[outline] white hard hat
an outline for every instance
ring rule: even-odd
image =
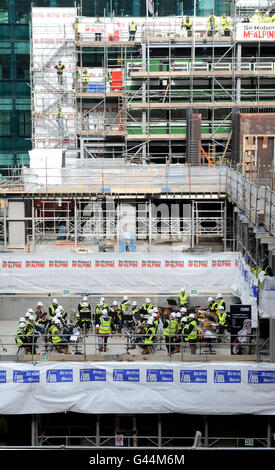
[[[64,310],[63,306],[59,305],[59,307],[58,307],[60,311],[64,311]]]
[[[55,311],[55,314],[61,312],[60,306],[58,306]]]
[[[118,303],[115,299],[113,302],[114,307],[115,306],[119,304]]]
[[[25,314],[25,318],[31,317],[29,316],[31,315],[30,312],[27,311]]]
[[[190,313],[188,318],[195,318],[195,315],[191,313],[191,315]]]
[[[52,301],[52,303],[57,304],[58,304],[58,299],[54,298]]]
[[[56,318],[61,318],[62,316],[60,312],[56,312]]]
[[[208,302],[215,300],[211,297],[210,296],[207,300],[207,302]]]
[[[25,327],[25,323],[24,322],[20,322],[19,325],[20,329],[21,328]]]
[[[100,301],[99,305],[102,305],[100,306],[104,305],[104,302],[103,301]]]
[[[102,296],[100,299],[100,302],[104,302],[105,300],[104,296],[103,298]]]
[[[34,310],[31,308],[29,308],[28,311],[30,313],[34,313]]]
[[[32,315],[30,315],[29,318],[30,321],[35,321],[35,317]]]
[[[38,302],[37,305],[38,306],[39,306],[43,307],[43,303],[42,302]]]
[[[20,317],[19,322],[25,322],[25,317]]]
[[[174,318],[176,316],[176,312],[171,312],[171,314]]]
[[[188,318],[187,320],[187,317],[182,317],[181,322],[187,322]]]
[[[135,302],[134,300],[132,303],[133,306],[136,306],[137,304],[136,300]]]
[[[123,300],[128,300],[128,296],[125,296],[124,295]]]
[[[56,316],[52,317],[52,320],[50,320],[54,323],[57,319],[57,317]]]
[[[85,301],[87,301],[87,299],[88,301],[87,296],[84,296],[82,300]]]
[[[223,306],[219,306],[218,309],[223,310],[224,310],[224,307]]]
[[[154,310],[153,309],[149,309],[148,312],[150,314],[154,313]]]
[[[177,312],[176,314],[176,318],[177,316],[178,318],[182,316],[180,312]]]
[[[154,307],[153,310],[155,313],[158,313],[159,310],[158,307]]]
[[[102,313],[105,315],[108,314],[108,310],[107,309],[103,309]]]
[[[61,324],[60,320],[57,318],[56,318],[54,322],[56,324]]]
[[[221,293],[218,293],[216,296],[217,300],[218,299],[223,297]]]
[[[185,291],[185,287],[183,287],[182,286],[181,291]]]
[[[150,298],[146,298],[145,301],[146,303],[150,303],[151,302]]]
[[[183,306],[180,310],[180,312],[185,313],[187,312],[187,309],[184,307]]]

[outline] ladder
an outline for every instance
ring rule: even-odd
[[[119,96],[118,99],[118,130],[120,131],[124,131],[125,129],[125,111],[124,100],[122,96]]]

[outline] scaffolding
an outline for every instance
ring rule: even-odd
[[[138,28],[133,42],[128,35],[128,24],[132,18],[105,17],[100,19],[77,16],[77,9],[63,9],[70,13],[69,21],[61,26],[55,17],[56,25],[41,19],[32,24],[32,48],[31,57],[33,116],[33,145],[45,148],[60,147],[73,150],[81,158],[122,158],[126,161],[139,163],[176,162],[183,163],[187,161],[187,121],[188,109],[200,116],[201,145],[202,150],[198,164],[206,163],[205,152],[214,164],[221,160],[225,150],[228,146],[232,128],[232,110],[236,108],[245,112],[269,112],[274,109],[274,86],[275,64],[269,44],[258,41],[245,43],[237,39],[237,27],[241,21],[236,6],[231,19],[230,34],[226,36],[219,22],[218,30],[212,36],[208,35],[207,18],[193,18],[193,28],[191,36],[182,28],[182,17],[135,19]],[[64,86],[58,85],[55,67],[58,58],[65,63]],[[63,127],[57,120],[57,104],[63,104]],[[86,68],[89,77],[86,83],[82,76]],[[79,18],[78,31],[74,31],[75,18]]]

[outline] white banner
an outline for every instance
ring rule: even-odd
[[[232,285],[232,290],[241,300],[242,304],[247,305],[251,305],[252,319],[252,328],[256,327],[258,323],[258,309],[257,305],[258,287],[258,280],[256,276],[252,273],[249,265],[245,263],[245,261],[241,254],[239,254],[239,257],[235,264],[239,266],[237,267],[235,279]]]
[[[138,413],[171,413],[225,415],[242,414],[275,415],[275,365],[268,363],[198,363],[137,362],[133,363],[111,362],[82,363],[66,362],[48,362],[31,364],[19,363],[0,363],[0,414],[31,414],[58,413],[67,411],[92,414],[125,413],[133,413],[133,403]]]
[[[130,292],[135,293],[146,293],[171,294],[178,293],[182,286],[197,294],[214,294],[218,292],[231,293],[238,267],[239,253],[229,252],[200,254],[190,253],[154,253],[150,254],[138,252],[116,253],[76,254],[75,253],[55,253],[33,254],[26,253],[0,254],[0,293],[37,293],[60,292],[64,290],[69,290],[71,294],[82,292],[97,294],[101,292],[106,294]]]
[[[266,41],[273,42],[275,39],[275,23],[237,23],[236,34],[236,39],[239,41]]]

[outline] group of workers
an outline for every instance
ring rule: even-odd
[[[125,334],[129,339],[129,349],[134,349],[139,345],[142,349],[142,354],[148,354],[154,350],[154,344],[159,344],[164,336],[167,351],[170,355],[179,352],[182,344],[189,345],[191,354],[196,354],[196,346],[199,339],[199,322],[197,314],[189,305],[190,294],[183,288],[179,294],[177,304],[170,307],[169,311],[163,311],[162,307],[154,306],[150,298],[146,298],[140,308],[135,300],[130,302],[127,295],[119,302],[115,299],[110,306],[102,296],[93,311],[87,296],[84,296],[78,305],[73,324],[68,324],[67,319],[68,315],[55,297],[46,311],[42,302],[38,302],[35,310],[29,308],[25,315],[19,319],[19,323],[16,335],[16,340],[19,350],[24,348],[26,353],[36,353],[38,336],[41,334],[44,338],[46,349],[49,345],[60,353],[70,354],[69,349],[70,344],[83,340],[83,336],[88,336],[94,326],[98,341],[98,351],[106,352],[108,339],[112,335],[118,335]],[[212,297],[208,298],[205,315],[217,322],[219,329],[219,338],[229,326],[229,315],[226,310],[225,302],[221,294],[217,294],[215,301]]]
[[[257,9],[251,18],[251,19],[247,16],[245,16],[242,22],[247,23],[247,22],[256,23],[268,23],[275,22],[275,13],[271,16],[269,11],[262,15]],[[209,15],[207,20],[208,36],[212,36],[216,34],[219,29],[219,24],[218,19],[213,13]],[[223,13],[220,19],[220,25],[224,36],[231,36],[231,27],[232,21],[231,17]],[[182,19],[182,23],[181,27],[186,30],[188,36],[192,35],[193,24],[193,20],[188,16],[187,16]]]

